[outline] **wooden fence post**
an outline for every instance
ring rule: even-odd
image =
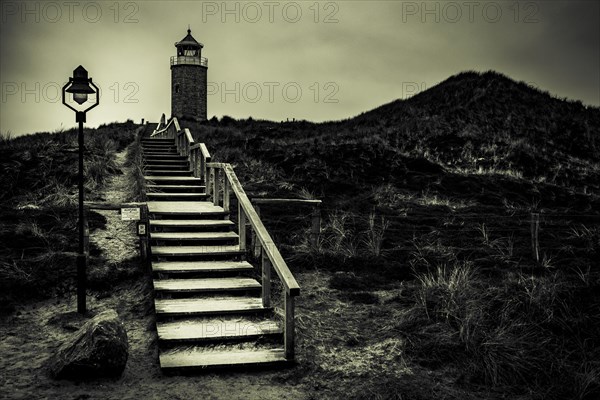
[[[532,251],[532,255],[536,262],[539,262],[539,213],[531,213],[531,231]]]
[[[320,204],[315,204],[312,213],[311,222],[312,226],[311,227],[311,236],[310,240],[313,247],[317,247],[320,233],[321,223],[321,217]]]

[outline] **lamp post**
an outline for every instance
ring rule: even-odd
[[[100,92],[98,88],[88,76],[88,72],[80,64],[73,72],[73,77],[69,77],[69,82],[62,88],[62,103],[76,113],[76,121],[79,125],[78,139],[79,149],[79,173],[78,177],[79,197],[79,218],[78,222],[79,236],[79,246],[77,258],[77,311],[83,315],[86,311],[86,271],[87,257],[85,253],[84,242],[84,186],[83,163],[84,140],[83,131],[83,123],[86,122],[86,112],[97,106],[99,103]],[[88,94],[93,94],[96,94],[96,101],[88,107],[84,109],[84,103],[88,102]],[[81,110],[72,106],[67,102],[67,93],[71,93],[73,99],[81,108]]]

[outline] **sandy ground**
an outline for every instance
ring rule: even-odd
[[[206,373],[193,376],[164,376],[159,369],[153,311],[148,298],[149,277],[143,277],[136,281],[125,283],[115,288],[108,294],[88,294],[88,308],[92,315],[107,309],[115,309],[122,319],[127,331],[130,348],[128,363],[120,380],[101,379],[91,382],[56,381],[47,376],[46,361],[60,344],[87,319],[76,314],[76,299],[74,295],[64,298],[51,299],[21,306],[15,314],[0,321],[0,399],[190,399],[194,398],[213,399],[303,399],[308,397],[303,389],[281,381],[276,370],[257,371]],[[98,245],[107,261],[108,267],[130,257],[137,252],[133,224],[122,222],[116,211],[99,211],[107,218],[106,229],[91,232],[90,241]],[[125,175],[117,175],[109,182],[103,196],[108,203],[124,201]],[[117,161],[122,165],[125,156],[125,152],[118,154]]]
[[[83,319],[72,313],[76,308],[75,299],[51,300],[32,304],[22,308],[16,316],[2,323],[2,339],[0,343],[0,398],[7,399],[188,399],[195,398],[218,399],[299,399],[307,398],[299,388],[277,381],[277,371],[207,374],[192,376],[163,376],[158,366],[153,319],[144,309],[144,283],[139,282],[132,287],[121,287],[109,298],[99,299],[88,297],[90,311],[94,313],[111,308],[116,309],[123,321],[127,330],[130,350],[127,366],[123,375],[119,380],[99,380],[92,382],[72,382],[64,380],[56,381],[47,376],[45,362],[62,340],[72,333],[75,327],[80,325]]]

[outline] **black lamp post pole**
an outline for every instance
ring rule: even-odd
[[[82,314],[86,313],[86,279],[87,259],[85,241],[85,230],[84,219],[85,215],[84,202],[84,140],[83,123],[86,122],[86,112],[94,108],[99,104],[100,92],[99,88],[93,83],[86,70],[80,64],[73,72],[73,77],[62,87],[62,101],[65,106],[76,112],[76,121],[79,127],[78,137],[79,155],[78,187],[79,191],[79,217],[78,221],[79,241],[77,260],[77,311]],[[80,105],[86,103],[88,94],[96,94],[96,98],[94,104],[81,111],[68,104],[66,96],[67,92],[73,94],[73,100]]]
[[[83,123],[85,120],[85,113],[81,112],[77,112],[76,117],[79,124],[78,140],[79,148],[79,175],[78,179],[79,193],[79,218],[78,222],[79,234],[79,249],[77,257],[77,312],[83,314],[86,312],[86,266],[87,262],[84,243],[84,146]]]

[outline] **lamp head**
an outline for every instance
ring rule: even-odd
[[[73,77],[71,78],[72,84],[66,91],[73,94],[73,98],[78,104],[82,104],[87,101],[87,95],[95,92],[90,86],[89,84],[91,80],[88,77],[88,73],[86,69],[80,65],[73,72]]]

